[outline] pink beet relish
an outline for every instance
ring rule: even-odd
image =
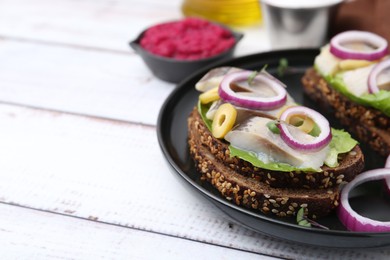
[[[205,20],[197,18],[185,18],[183,20],[156,25],[146,30],[141,39],[140,44],[146,50],[156,55],[179,60],[197,60],[214,56],[226,51],[235,44],[235,39],[231,32],[222,27]]]

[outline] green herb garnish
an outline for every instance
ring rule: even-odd
[[[269,121],[266,125],[271,132],[275,134],[280,134],[280,130],[277,125],[278,122],[275,120],[271,121]]]
[[[307,214],[307,208],[305,208],[301,207],[297,213],[296,222],[297,220],[298,225],[307,227],[311,227],[313,226],[324,229],[329,230],[329,228],[320,224],[317,222],[308,218],[306,214]]]
[[[259,71],[253,71],[248,78],[247,83],[248,81],[248,85],[251,85],[255,77],[258,75]]]
[[[280,77],[282,77],[285,73],[288,67],[288,60],[285,58],[281,58],[279,61],[279,65],[277,69],[278,75]]]
[[[249,86],[250,85],[251,85],[254,79],[259,73],[264,72],[265,72],[268,66],[268,64],[265,64],[261,70],[259,71],[253,71],[252,75],[251,73],[250,76],[249,76],[247,81]]]
[[[307,227],[311,227],[311,225],[305,217],[305,208],[301,207],[297,213],[296,220],[298,224],[298,225]]]

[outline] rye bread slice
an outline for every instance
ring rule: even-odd
[[[305,94],[319,105],[321,111],[333,115],[340,123],[342,125],[360,141],[369,145],[371,149],[383,156],[388,156],[390,153],[390,118],[377,109],[364,106],[351,101],[336,90],[327,83],[326,80],[317,73],[313,67],[307,70],[302,79],[303,89]]]
[[[247,176],[235,170],[237,167],[235,165],[237,158],[230,158],[232,166],[221,159],[225,156],[229,157],[226,151],[227,145],[215,139],[203,136],[200,131],[208,131],[196,110],[194,110],[188,119],[188,139],[190,154],[194,161],[197,169],[201,175],[201,179],[210,182],[220,193],[226,199],[238,205],[268,214],[272,214],[283,217],[296,215],[297,211],[302,207],[307,209],[309,216],[314,219],[327,215],[338,205],[339,193],[338,185],[330,185],[326,188],[311,189],[303,188],[275,188],[260,179]],[[224,147],[224,149],[218,152],[212,150],[216,147]],[[217,142],[217,146],[207,144]],[[328,183],[330,179],[330,174],[326,178]],[[219,152],[222,156],[217,156]]]
[[[355,146],[351,152],[340,155],[339,166],[335,168],[331,168],[326,166],[322,166],[322,172],[303,172],[297,171],[291,172],[275,171],[263,169],[254,166],[248,162],[235,157],[231,157],[227,142],[214,138],[203,121],[198,111],[195,107],[189,118],[188,125],[190,130],[189,135],[197,135],[198,146],[205,146],[215,158],[223,163],[234,171],[248,178],[254,179],[258,182],[264,182],[272,187],[293,188],[301,188],[310,189],[317,188],[324,189],[332,187],[336,187],[341,183],[350,181],[364,169],[364,157],[359,146]]]

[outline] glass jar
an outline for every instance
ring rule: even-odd
[[[184,0],[182,4],[182,11],[185,16],[201,17],[206,19],[224,24],[228,26],[250,26],[260,24],[262,19],[260,5],[258,0]]]

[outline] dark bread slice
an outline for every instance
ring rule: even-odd
[[[250,163],[235,157],[230,157],[230,153],[227,142],[214,138],[201,118],[195,107],[190,116],[189,125],[190,135],[197,135],[198,146],[205,146],[216,159],[222,162],[228,167],[244,176],[255,180],[259,182],[264,182],[272,187],[293,188],[305,188],[307,189],[320,188],[324,189],[337,186],[344,181],[349,182],[364,169],[364,157],[358,145],[351,152],[340,155],[340,163],[338,167],[332,168],[326,166],[322,167],[323,172],[292,172],[272,171],[255,167]]]
[[[329,214],[334,208],[338,206],[339,190],[337,186],[319,189],[293,188],[274,188],[262,181],[260,181],[256,178],[252,178],[235,171],[236,166],[231,167],[218,156],[215,151],[212,152],[206,143],[204,135],[200,134],[200,129],[205,132],[203,120],[199,116],[197,110],[194,110],[188,119],[188,138],[190,153],[195,162],[196,168],[201,175],[201,179],[210,182],[220,193],[225,198],[241,206],[266,213],[274,214],[278,216],[283,217],[295,215],[301,207],[306,208],[310,217],[315,219]],[[229,150],[221,150],[220,153],[225,153]],[[216,138],[212,141],[221,143]],[[219,144],[227,148],[226,144]]]
[[[333,114],[336,119],[350,132],[355,135],[358,140],[367,144],[375,151],[384,156],[388,156],[390,153],[390,117],[386,116],[380,111],[376,109],[357,104],[351,101],[329,85],[324,78],[317,73],[314,68],[310,68],[306,72],[302,79],[302,81],[304,92],[309,98],[317,103],[323,112]]]

